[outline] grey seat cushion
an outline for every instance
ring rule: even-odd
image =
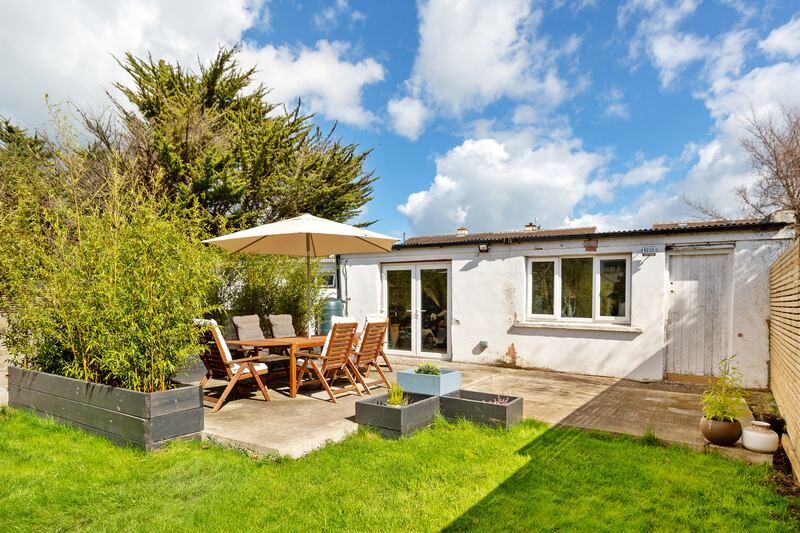
[[[235,327],[238,339],[244,340],[253,339],[264,339],[265,336],[260,326],[260,320],[258,315],[246,315],[244,316],[236,316],[232,318],[233,323]]]
[[[292,337],[296,336],[295,330],[292,321],[291,315],[285,314],[280,315],[269,315],[268,318],[272,332],[272,336],[276,338],[287,337]]]

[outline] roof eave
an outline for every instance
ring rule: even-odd
[[[700,227],[628,230],[605,232],[597,232],[563,235],[518,236],[492,239],[472,239],[466,238],[455,241],[432,242],[426,243],[402,243],[393,245],[393,250],[420,248],[450,247],[483,244],[515,244],[527,242],[561,240],[570,240],[608,238],[621,238],[635,236],[660,236],[674,234],[707,233],[734,231],[776,230],[790,225],[785,222],[770,222],[766,221],[752,224],[742,225],[731,224],[727,225]]]

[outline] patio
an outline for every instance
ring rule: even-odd
[[[686,445],[696,450],[713,449],[727,456],[752,462],[772,462],[772,456],[748,451],[741,447],[723,448],[707,444],[699,433],[698,422],[701,415],[699,404],[702,389],[696,386],[659,383],[641,383],[627,380],[535,370],[496,367],[459,363],[441,363],[443,368],[459,368],[462,372],[462,388],[525,397],[524,415],[551,424],[642,436],[649,427],[659,439],[672,443]],[[260,456],[275,455],[302,456],[332,441],[339,441],[358,428],[353,419],[355,402],[360,398],[353,394],[340,397],[337,404],[328,403],[325,391],[303,391],[293,400],[286,393],[270,389],[271,402],[267,403],[257,394],[229,402],[216,414],[206,409],[204,437]],[[417,366],[419,359],[392,358],[395,371]],[[752,419],[744,404],[739,417],[744,426]],[[198,373],[183,375],[185,381],[198,381],[203,369],[198,369]],[[373,393],[382,395],[386,389],[378,388]],[[391,381],[395,375],[386,372]]]

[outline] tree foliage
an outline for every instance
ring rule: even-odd
[[[8,143],[0,153],[0,169],[7,177],[5,193],[15,202],[2,204],[0,219],[9,236],[0,242],[0,296],[9,326],[4,332],[4,340],[23,365],[49,372],[146,392],[167,389],[174,374],[197,349],[197,334],[190,319],[212,311],[209,296],[219,282],[216,252],[198,244],[205,234],[199,209],[174,204],[141,184],[138,177],[122,173],[113,165],[102,174],[108,177],[102,184],[87,185],[86,180],[94,181],[92,152],[69,144],[48,146],[49,158],[44,164],[35,155],[39,149],[25,141]]]
[[[159,60],[126,55],[121,64],[133,81],[117,85],[128,104],[115,101],[117,114],[92,115],[79,112],[84,129],[79,132],[72,127],[73,119],[53,106],[53,127],[58,137],[30,133],[2,119],[0,125],[0,219],[6,235],[0,243],[0,306],[10,325],[2,336],[21,364],[50,372],[143,391],[163,390],[189,354],[199,351],[198,338],[190,319],[210,315],[291,313],[299,332],[305,327],[306,305],[305,259],[299,258],[232,255],[200,243],[206,237],[307,212],[338,221],[352,219],[371,197],[374,176],[363,169],[369,152],[334,139],[335,129],[323,133],[298,106],[289,111],[268,101],[268,90],[253,83],[254,70],[239,67],[235,49],[221,49],[214,60],[196,72]],[[319,280],[313,276],[313,312],[319,309]]]
[[[270,314],[288,314],[292,316],[295,330],[299,335],[307,329],[307,276],[305,259],[287,256],[266,256],[241,254],[230,256],[222,273],[225,283],[220,285],[217,300],[220,304],[216,318],[224,320],[231,316],[257,314],[262,320],[262,331],[269,332],[266,317]],[[321,301],[319,296],[321,287],[317,261],[311,261],[311,272],[312,316],[319,317]]]
[[[212,232],[270,222],[307,213],[343,222],[355,216],[371,198],[374,176],[364,168],[369,153],[352,144],[343,144],[334,138],[335,128],[325,133],[313,124],[313,116],[301,114],[299,102],[291,111],[269,101],[267,88],[254,83],[255,68],[242,69],[236,59],[238,48],[220,49],[211,63],[197,72],[150,57],[139,58],[128,53],[120,63],[131,79],[130,84],[116,83],[116,87],[135,109],[129,112],[123,104],[119,105],[136,159],[144,165],[142,173],[148,176],[163,170],[165,190],[174,198],[190,202],[196,199],[207,212]]]
[[[796,109],[782,108],[780,116],[767,115],[759,119],[753,114],[747,123],[748,135],[741,139],[741,144],[749,156],[758,178],[752,185],[738,187],[736,192],[750,211],[758,216],[766,216],[779,209],[793,210],[795,214],[795,225],[800,224],[800,110]]]

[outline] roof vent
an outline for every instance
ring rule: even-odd
[[[542,228],[541,227],[540,225],[532,222],[530,222],[524,225],[524,231],[529,232],[538,231]]]
[[[465,227],[461,226],[463,227],[459,227],[456,231],[456,235],[459,236],[466,236],[469,234],[469,230]]]

